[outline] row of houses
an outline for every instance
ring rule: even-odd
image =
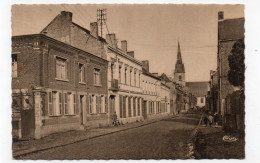
[[[121,42],[121,48],[118,47],[117,39],[115,34],[107,34],[105,39],[98,35],[98,24],[95,22],[90,24],[90,31],[82,27],[72,21],[72,12],[62,11],[38,34],[25,35],[12,37],[12,115],[13,137],[21,139],[40,138],[49,134],[64,131],[109,126],[112,122],[112,115],[116,113],[121,124],[148,120],[156,118],[160,118],[186,111],[196,103],[194,96],[185,89],[185,76],[184,66],[181,62],[180,46],[179,48],[178,59],[174,79],[170,79],[164,74],[160,75],[149,72],[149,61],[140,61],[136,59],[134,51],[128,51],[126,39]]]
[[[210,71],[210,90],[207,95],[208,105],[209,110],[213,113],[217,113],[222,118],[219,118],[226,129],[227,127],[229,131],[234,130],[239,130],[243,131],[244,127],[244,120],[245,110],[244,101],[245,99],[243,89],[236,87],[229,82],[228,75],[230,69],[229,64],[229,56],[232,55],[232,50],[234,50],[234,45],[239,41],[244,42],[244,31],[245,33],[244,24],[244,18],[224,19],[224,12],[218,12],[218,47],[217,66],[217,70]]]

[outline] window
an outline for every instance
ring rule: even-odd
[[[179,75],[179,81],[182,81],[182,77],[183,76]]]
[[[58,79],[67,80],[67,68],[66,59],[61,59],[63,58],[56,57],[56,78]]]
[[[138,105],[137,103],[138,107],[137,105],[138,109],[138,116],[140,116],[140,98],[137,99]]]
[[[94,95],[90,95],[89,98],[89,114],[91,114],[95,113],[94,108]]]
[[[201,103],[204,103],[204,99],[202,97],[201,99]]]
[[[62,94],[57,92],[49,92],[48,95],[49,96],[48,99],[49,115],[50,116],[56,116],[61,115],[62,103]]]
[[[76,113],[76,95],[71,93],[65,93],[63,94],[64,100],[64,114],[67,115],[75,115]]]
[[[128,117],[131,117],[131,97],[128,97]]]
[[[12,77],[17,77],[17,54],[12,54]]]
[[[139,74],[139,88],[140,86],[140,78],[141,74]]]
[[[101,112],[101,97],[100,96],[96,96],[96,110],[99,112]]]
[[[101,97],[101,107],[100,111],[101,113],[105,113],[106,112],[105,107],[106,107],[105,104],[106,106],[105,97],[103,94]]]
[[[132,84],[132,70],[130,70],[130,87]]]
[[[64,114],[67,115],[69,114],[68,105],[68,94],[66,93],[64,93],[63,97],[64,95]]]
[[[113,69],[114,65],[114,64],[111,63],[111,80],[113,80],[114,76],[114,67]]]
[[[136,72],[134,72],[134,86],[136,86]]]
[[[125,69],[125,84],[127,84],[127,69]]]
[[[100,86],[101,84],[101,78],[100,73],[100,69],[96,69],[95,67],[94,72],[94,85],[96,85]]]
[[[79,82],[81,83],[85,83],[86,82],[85,78],[86,72],[85,73],[85,68],[84,64],[79,64]]]
[[[133,115],[135,118],[136,114],[136,97],[134,97],[133,100]]]
[[[119,83],[121,83],[121,65],[119,68]]]

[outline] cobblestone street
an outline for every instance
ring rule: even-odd
[[[192,114],[188,114],[176,118],[172,118],[160,121],[144,126],[139,127],[100,137],[84,141],[61,147],[54,148],[22,156],[16,159],[45,159],[49,160],[58,159],[64,160],[79,159],[185,159],[186,152],[184,147],[191,135],[192,131],[199,122],[200,115]]]

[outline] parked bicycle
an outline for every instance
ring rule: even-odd
[[[120,123],[117,117],[117,115],[115,111],[112,116],[112,124],[113,126],[117,126],[121,124]]]

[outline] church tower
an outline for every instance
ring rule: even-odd
[[[182,61],[180,46],[179,42],[178,41],[178,45],[177,60],[175,65],[174,78],[174,82],[175,82],[183,86],[185,86],[185,69],[184,65]]]

